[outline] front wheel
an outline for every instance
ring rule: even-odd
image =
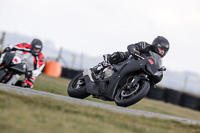
[[[91,94],[87,93],[86,88],[86,84],[83,78],[83,76],[81,72],[80,74],[79,74],[72,79],[68,86],[68,94],[71,98],[72,97],[83,99],[89,96]]]
[[[150,85],[148,81],[144,80],[140,80],[136,85],[131,87],[130,89],[130,87],[127,89],[128,84],[126,84],[121,88],[120,88],[115,96],[115,103],[119,106],[121,106],[126,107],[136,103],[142,99],[142,98],[146,96],[149,91],[150,87]]]

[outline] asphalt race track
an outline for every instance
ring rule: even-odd
[[[184,118],[173,116],[156,113],[139,110],[128,108],[127,108],[101,103],[85,100],[73,98],[67,96],[59,95],[51,93],[44,92],[31,89],[28,89],[14,86],[10,86],[2,84],[0,84],[0,90],[9,91],[15,92],[18,93],[25,95],[37,95],[50,97],[56,99],[61,100],[78,104],[84,105],[88,105],[100,108],[105,109],[116,112],[124,113],[132,115],[143,116],[150,118],[154,118],[152,117],[163,119],[169,120],[173,120],[188,124],[200,124],[200,121],[196,120],[195,120]]]

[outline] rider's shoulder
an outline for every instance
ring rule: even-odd
[[[31,44],[24,42],[17,44],[16,46],[23,48],[27,47],[25,48],[31,48]]]
[[[145,50],[150,48],[148,47],[152,46],[148,43],[144,41],[140,41],[140,42],[128,45],[128,47],[131,47],[132,49],[132,47],[137,49],[138,50]]]
[[[134,44],[137,45],[143,48],[150,46],[150,44],[144,41],[140,41],[140,42]]]

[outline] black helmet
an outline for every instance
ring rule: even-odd
[[[33,56],[38,56],[42,50],[43,46],[42,42],[38,39],[33,39],[33,41],[31,43],[31,52]]]
[[[169,43],[167,39],[161,36],[158,36],[158,37],[154,39],[152,44],[154,51],[162,57],[164,57],[167,53],[169,49]]]

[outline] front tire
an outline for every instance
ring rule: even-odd
[[[138,86],[134,86],[137,87],[137,91],[134,91],[136,89],[132,89],[134,90],[132,91],[128,90],[130,91],[125,90],[124,87],[128,84],[126,84],[121,88],[120,88],[115,96],[115,103],[119,106],[127,107],[128,106],[132,105],[136,103],[146,96],[149,91],[150,87],[150,85],[148,81],[144,80],[140,80],[137,85]]]
[[[68,91],[68,95],[71,97],[73,97],[83,99],[89,96],[91,94],[87,93],[86,88],[86,84],[83,78],[83,76],[81,72],[80,74],[79,74],[72,79],[68,86],[68,90],[66,91]]]

